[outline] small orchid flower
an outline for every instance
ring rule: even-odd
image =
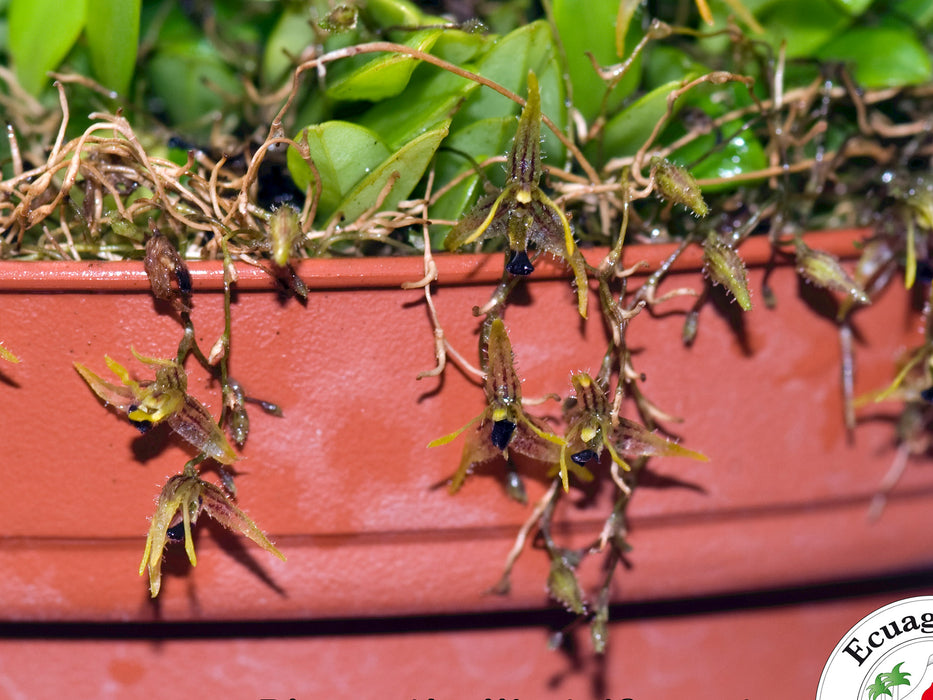
[[[567,262],[573,271],[577,288],[578,306],[581,316],[586,317],[587,305],[587,277],[583,257],[575,243],[570,225],[564,212],[540,189],[539,182],[542,171],[540,159],[540,132],[541,112],[538,82],[533,72],[528,73],[528,98],[521,115],[508,163],[508,176],[505,188],[500,193],[482,197],[475,207],[454,226],[445,239],[445,246],[450,252],[471,243],[493,237],[504,236],[508,238],[511,255],[505,270],[514,275],[529,275],[534,269],[527,252],[529,244]]]
[[[155,380],[138,382],[131,378],[127,369],[111,358],[105,356],[105,361],[112,372],[120,378],[122,386],[107,382],[83,365],[75,362],[75,368],[98,397],[121,412],[142,432],[146,432],[152,425],[165,421],[179,436],[200,450],[205,456],[224,464],[233,464],[238,458],[219,425],[215,422],[206,408],[195,398],[187,394],[187,374],[180,364],[172,360],[144,357],[132,350],[133,354],[139,361],[156,368]]]
[[[156,598],[161,586],[161,568],[164,548],[169,540],[176,541],[183,539],[186,552],[192,567],[197,564],[191,530],[202,510],[230,531],[238,531],[255,542],[261,547],[284,561],[285,557],[250,518],[232,502],[222,489],[187,472],[171,477],[165,485],[158,499],[156,511],[152,519],[139,572],[142,576],[148,567],[151,597]]]
[[[477,466],[502,455],[508,459],[511,450],[535,460],[555,464],[564,441],[541,426],[539,422],[525,413],[522,404],[520,380],[514,368],[512,348],[503,322],[496,318],[491,324],[486,346],[487,364],[484,386],[487,402],[487,408],[463,428],[431,442],[429,448],[449,443],[479,420],[479,427],[467,439],[460,465],[449,486],[450,494],[460,489],[467,476]]]
[[[609,452],[613,462],[626,471],[631,470],[624,458],[659,456],[681,456],[703,461],[709,461],[705,455],[683,447],[648,430],[636,422],[620,417],[613,420],[608,399],[604,390],[587,373],[577,373],[570,377],[577,397],[567,413],[568,428],[565,437],[566,442],[561,451],[559,468],[564,490],[569,490],[568,473],[572,470],[577,476],[587,480],[592,479],[592,474],[583,466],[590,461],[599,459],[604,448]]]

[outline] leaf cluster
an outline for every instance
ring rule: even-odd
[[[545,124],[541,154],[558,204],[574,220],[576,236],[584,243],[613,244],[626,204],[631,204],[627,229],[643,240],[706,234],[689,217],[675,216],[677,197],[649,198],[648,177],[663,182],[657,163],[671,162],[688,170],[717,214],[715,226],[733,233],[755,218],[754,232],[864,224],[878,201],[871,189],[886,171],[911,172],[924,149],[931,74],[928,9],[911,0],[816,0],[806,13],[788,9],[790,2],[698,3],[696,15],[683,15],[680,3],[552,0],[529,12],[513,2],[490,16],[458,22],[423,10],[407,0],[377,0],[341,5],[319,0],[285,3],[233,0],[209,3],[79,1],[49,24],[44,3],[13,0],[0,13],[0,51],[13,67],[0,73],[0,100],[9,109],[10,137],[0,144],[0,220],[6,257],[135,257],[149,218],[175,235],[179,248],[195,255],[218,255],[216,246],[206,248],[204,216],[218,216],[237,231],[232,246],[263,257],[272,209],[287,203],[300,211],[300,236],[290,252],[297,255],[414,253],[424,247],[417,224],[430,220],[431,244],[437,250],[450,227],[504,179],[500,162],[512,139],[529,71],[537,75]],[[119,109],[149,160],[177,168],[161,189],[179,198],[127,211],[124,196],[162,198],[151,172],[79,136],[102,129]],[[44,198],[59,205],[45,217],[9,216],[12,208]],[[49,155],[111,161],[109,168],[65,170],[64,160],[48,159]],[[183,201],[188,180],[197,181],[210,207]],[[24,194],[20,181],[50,176]],[[67,98],[54,90],[49,71],[67,88]],[[178,207],[199,210],[196,217],[177,216]],[[64,123],[57,114],[66,98],[70,106]],[[70,153],[55,148],[56,143],[81,146]]]

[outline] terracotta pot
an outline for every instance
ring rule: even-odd
[[[482,616],[478,618],[435,618],[231,625],[196,623],[102,627],[20,626],[0,639],[0,693],[3,697],[54,700],[64,697],[115,700],[132,697],[196,700],[206,695],[243,699],[371,698],[544,698],[584,700],[658,698],[786,700],[814,698],[823,665],[841,636],[864,615],[917,590],[847,598],[856,589],[845,587],[835,590],[836,601],[819,600],[828,590],[810,590],[790,606],[786,597],[739,598],[705,601],[692,607],[663,604],[621,608],[619,621],[611,624],[611,642],[603,660],[588,656],[583,648],[577,657],[547,650],[547,615]]]
[[[108,263],[0,263],[0,336],[24,361],[0,366],[0,458],[4,479],[0,497],[0,613],[6,620],[226,620],[378,616],[546,607],[546,556],[528,550],[515,568],[510,596],[487,596],[528,510],[503,496],[498,465],[471,477],[456,497],[437,487],[457,466],[461,443],[428,450],[427,442],[466,423],[483,409],[482,391],[453,367],[440,379],[414,379],[434,364],[433,338],[420,291],[398,287],[423,275],[420,258],[302,262],[298,271],[313,290],[306,305],[276,295],[264,273],[242,266],[233,317],[232,373],[250,394],[282,405],[283,419],[252,411],[252,431],[238,468],[239,502],[288,556],[287,564],[209,524],[196,532],[199,564],[192,570],[178,547],[169,551],[160,598],[150,603],[146,583],[135,573],[159,487],[192,456],[185,446],[160,429],[141,436],[126,421],[103,407],[71,367],[75,360],[103,373],[105,353],[134,367],[129,347],[152,357],[173,355],[181,332],[167,308],[153,302],[141,265]],[[825,296],[799,283],[791,267],[776,267],[768,277],[779,304],[769,311],[758,293],[768,253],[760,240],[745,245],[756,309],[742,316],[728,301],[704,308],[697,340],[689,350],[681,342],[681,314],[636,317],[628,334],[651,399],[686,422],[672,427],[687,446],[708,454],[710,463],[657,459],[631,507],[631,568],[616,576],[617,600],[681,598],[847,579],[928,565],[933,559],[922,524],[933,501],[933,474],[910,468],[878,523],[866,518],[867,504],[893,457],[893,408],[878,410],[850,437],[843,428],[838,331],[828,315],[813,311]],[[541,267],[528,285],[527,304],[510,307],[507,320],[526,397],[568,392],[571,370],[596,370],[605,344],[594,302],[590,322],[580,323],[571,286],[564,271]],[[901,354],[919,340],[917,319],[906,294],[895,286],[857,317],[857,392],[886,385]],[[440,256],[437,310],[451,343],[468,357],[476,358],[477,324],[469,309],[486,301],[501,268],[501,257]],[[202,346],[210,348],[222,330],[221,271],[216,263],[193,264],[196,327]],[[570,498],[559,514],[560,536],[583,542],[599,533],[602,509],[574,507]],[[853,233],[814,234],[810,244],[850,258],[857,254]],[[217,391],[192,364],[191,389],[218,415]],[[670,249],[632,247],[625,260],[660,260]],[[665,288],[702,285],[694,270],[672,275]],[[533,466],[525,473],[532,498],[544,491],[545,481]],[[582,572],[588,586],[600,576],[596,566]],[[554,403],[534,409],[538,415],[558,414]],[[692,253],[679,268],[697,264]]]

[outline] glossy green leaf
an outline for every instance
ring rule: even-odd
[[[553,0],[554,20],[564,48],[572,91],[574,107],[579,110],[588,121],[592,121],[599,113],[607,88],[606,84],[593,67],[587,52],[591,53],[602,67],[621,62],[616,52],[616,22],[620,0]],[[613,89],[608,105],[610,111],[638,86],[641,63],[640,59],[635,61],[627,74]],[[626,45],[632,47],[641,36],[640,23],[636,21],[630,24]]]
[[[202,33],[198,28],[184,13],[178,5],[173,5],[164,17],[151,2],[145,2],[141,10],[141,25],[143,29],[143,42],[155,42],[157,48],[162,48],[175,44],[189,43],[196,40]]]
[[[235,74],[206,37],[194,41],[173,43],[159,51],[146,63],[144,68],[154,94],[161,99],[174,123],[186,128],[214,112],[220,112],[226,104],[224,94],[237,96],[242,93],[242,87]],[[209,124],[197,130],[201,133],[209,132]]]
[[[405,89],[418,62],[414,57],[403,54],[388,53],[372,59],[348,73],[333,80],[327,87],[326,94],[329,98],[337,100],[362,100],[377,101],[398,95]],[[416,31],[404,44],[428,53],[443,31],[438,29]]]
[[[864,88],[882,88],[923,83],[931,79],[933,72],[929,53],[911,31],[893,28],[874,27],[870,28],[852,28],[823,47],[816,56],[820,59],[842,61],[850,64],[855,80]]]
[[[688,166],[690,173],[698,180],[721,178],[726,179],[763,169],[767,166],[767,159],[761,144],[749,129],[729,139],[726,144],[717,148],[716,134],[707,134],[674,153],[671,159]],[[703,192],[715,192],[735,189],[739,184],[727,182],[701,186]],[[723,134],[730,134],[742,123],[733,122],[723,127]],[[748,184],[747,180],[740,184]]]
[[[315,42],[316,38],[314,30],[309,21],[309,13],[300,6],[289,6],[280,16],[266,42],[262,60],[262,77],[264,84],[272,86],[282,80],[292,66],[294,56],[298,56],[307,47]]]
[[[649,136],[656,125],[666,114],[668,94],[681,85],[681,80],[664,84],[645,95],[614,115],[607,123],[604,129],[603,152],[606,158],[629,156],[634,155]]]
[[[697,42],[706,56],[724,55],[730,50],[731,40],[726,30],[730,22],[735,19],[743,30],[750,29],[742,19],[737,17],[732,7],[736,0],[707,0],[713,16],[713,25],[706,25],[705,21],[700,28],[706,35]],[[748,13],[760,21],[766,12],[776,5],[787,0],[738,0]],[[762,34],[754,33],[748,38],[759,39],[763,38]],[[649,45],[649,49],[653,51],[658,47]]]
[[[544,63],[538,76],[542,114],[550,117],[560,131],[567,133],[568,112],[562,71],[556,56]],[[560,167],[564,166],[565,150],[563,145],[554,133],[542,123],[541,132],[541,139],[542,143],[541,156],[543,161]],[[520,94],[524,94],[528,90],[524,85]]]
[[[365,176],[370,173],[389,157],[391,152],[375,133],[358,125],[340,121],[329,121],[304,129],[295,140],[301,143],[306,133],[311,157],[321,177],[322,189],[318,205],[318,217],[330,216],[351,190]],[[290,148],[287,155],[288,168],[297,186],[304,191],[312,184],[314,177],[310,168],[294,148]]]
[[[209,14],[188,13],[204,18],[197,22],[200,32],[218,37],[218,43],[222,42],[231,47],[259,47],[271,30],[273,14],[269,11],[261,9],[264,4],[270,8],[274,7],[274,3],[253,3],[242,0],[214,0],[209,5]],[[240,56],[254,66],[258,56],[254,54],[247,56]],[[211,21],[216,23],[216,29],[212,30],[210,26]],[[320,0],[315,0],[312,4],[321,5]],[[185,8],[185,2],[177,3]],[[285,5],[290,3],[280,3]]]
[[[933,0],[900,0],[894,4],[892,15],[906,17],[917,26],[923,28],[929,28],[933,23]]]
[[[542,113],[549,117],[562,129],[566,128],[567,114],[563,81],[557,58],[557,50],[550,27],[544,21],[537,21],[520,28],[499,39],[471,69],[522,96],[527,92],[526,80],[529,70],[536,72],[540,88]],[[482,87],[469,98],[455,118],[451,131],[456,131],[468,124],[487,118],[518,115],[520,108],[518,104],[486,87]],[[561,163],[564,150],[558,139],[543,126],[542,156],[546,161]]]
[[[766,31],[765,39],[774,47],[778,47],[783,39],[787,41],[786,54],[787,58],[810,58],[818,49],[836,36],[852,21],[852,17],[830,0],[782,0],[769,6],[759,18]]]
[[[834,0],[835,4],[853,17],[857,17],[864,13],[875,0]]]
[[[357,119],[357,123],[377,133],[392,151],[399,148],[442,120],[450,118],[465,97],[480,87],[477,83],[430,65],[422,65],[415,71],[407,88],[398,96],[379,102]]]
[[[449,138],[444,143],[446,154],[455,157],[459,164],[453,168],[458,172],[464,169],[471,169],[472,165],[463,156],[467,155],[478,162],[493,156],[506,156],[514,138],[518,122],[517,116],[484,118],[456,131],[452,131]],[[504,185],[504,166],[493,165],[491,169],[502,177],[492,177],[496,185]],[[439,175],[447,175],[446,171],[439,165]]]
[[[135,69],[139,38],[141,0],[86,0],[88,17],[92,20],[86,25],[85,32],[94,73],[100,83],[122,95],[126,95]]]
[[[450,120],[445,120],[438,127],[424,133],[410,142],[393,154],[359,182],[337,208],[337,213],[342,215],[344,220],[353,221],[367,209],[375,204],[380,194],[391,179],[396,179],[382,205],[382,209],[392,209],[402,200],[409,196],[423,175],[442,141],[448,134]]]
[[[460,65],[476,58],[479,53],[484,50],[489,42],[489,38],[485,35],[478,32],[468,32],[459,30],[445,29],[431,51],[433,55],[455,64]]]
[[[629,54],[632,47],[628,40],[628,35],[629,31],[632,26],[632,22],[636,17],[638,9],[640,5],[640,0],[620,0],[618,10],[616,14],[615,37],[615,42],[616,58],[623,59]]]
[[[525,95],[527,74],[530,69],[538,75],[545,63],[557,55],[550,29],[546,22],[538,21],[518,29],[498,39],[471,69],[520,95]],[[456,122],[470,123],[485,118],[517,115],[521,109],[516,103],[484,86],[466,105]]]
[[[380,27],[418,26],[430,23],[430,18],[419,9],[416,4],[407,0],[368,0],[362,5],[368,19]]]
[[[444,149],[437,155],[435,189],[467,171],[474,172],[440,198],[430,210],[431,219],[457,220],[469,209],[482,192],[485,179],[475,172],[473,162],[479,163],[492,156],[505,155],[514,137],[517,121],[515,117],[497,117],[479,121],[451,134],[444,142]],[[498,186],[504,185],[504,173],[502,167],[494,166],[488,172]],[[449,230],[449,226],[432,226],[432,237],[436,236],[440,242]]]
[[[74,45],[85,23],[87,5],[86,0],[69,0],[65,3],[54,0],[11,0],[9,8],[9,47],[15,73],[22,87],[33,95],[37,95],[50,82],[45,73],[56,69]]]
[[[654,88],[673,81],[681,81],[690,77],[696,76],[712,71],[709,67],[699,62],[680,48],[661,44],[649,44],[646,54],[643,73],[645,82]]]

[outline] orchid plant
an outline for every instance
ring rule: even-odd
[[[549,487],[521,529],[496,590],[504,592],[523,544],[534,531],[550,559],[549,592],[589,624],[597,651],[605,646],[612,574],[627,548],[625,512],[649,457],[706,458],[657,430],[669,416],[649,400],[629,349],[629,321],[665,303],[657,288],[678,257],[692,245],[702,249],[705,276],[746,311],[754,305],[740,249],[750,235],[768,235],[776,256],[794,260],[802,280],[840,295],[840,331],[851,338],[850,316],[903,268],[906,287],[929,279],[933,224],[930,165],[931,63],[928,50],[933,11],[912,0],[795,0],[778,3],[642,3],[629,0],[544,0],[536,17],[523,16],[523,3],[503,3],[481,23],[431,14],[408,0],[284,3],[232,0],[211,3],[99,0],[93,15],[85,2],[67,3],[50,26],[48,1],[9,0],[0,10],[0,102],[7,110],[8,136],[0,145],[0,255],[17,259],[140,259],[155,297],[168,302],[182,329],[178,348],[166,358],[133,354],[149,375],[140,379],[116,359],[104,358],[115,382],[78,363],[75,370],[96,396],[142,431],[163,422],[197,454],[161,489],[139,572],[148,572],[151,596],[160,593],[163,550],[180,540],[192,565],[196,562],[191,528],[204,512],[282,559],[283,555],[238,506],[231,468],[249,431],[247,403],[280,415],[276,405],[253,398],[228,373],[235,260],[262,267],[289,292],[304,299],[310,294],[290,263],[295,256],[420,253],[425,260],[424,294],[433,329],[439,375],[450,357],[482,382],[487,407],[464,428],[430,443],[435,448],[464,435],[465,445],[448,487],[454,495],[479,465],[502,463],[507,492],[519,501],[528,498],[512,456],[534,461]],[[572,374],[560,425],[537,417],[523,394],[507,325],[510,302],[543,254],[569,266],[580,319],[598,315],[608,337],[602,364]],[[476,307],[481,339],[478,369],[449,345],[432,303],[433,250],[503,252],[503,274],[489,301]],[[901,432],[905,451],[927,451],[933,414],[933,329],[910,356],[890,387],[862,400],[906,400]],[[594,479],[611,483],[614,501],[598,540],[585,549],[564,548],[552,533],[557,504],[574,488]],[[189,257],[221,259],[225,267],[225,332],[207,354],[194,341]],[[801,239],[803,228],[877,223],[855,275]],[[627,242],[677,241],[678,251],[634,291],[620,262]],[[197,362],[219,381],[223,407],[219,419],[188,392],[186,362]],[[592,596],[580,588],[575,571],[587,555],[605,555],[606,583]],[[685,318],[683,340],[693,342],[707,292]],[[590,266],[581,250],[606,246],[603,261]],[[806,19],[812,5],[828,20],[819,27]],[[0,344],[0,360],[21,359]],[[207,465],[217,473],[220,485],[207,481]]]

